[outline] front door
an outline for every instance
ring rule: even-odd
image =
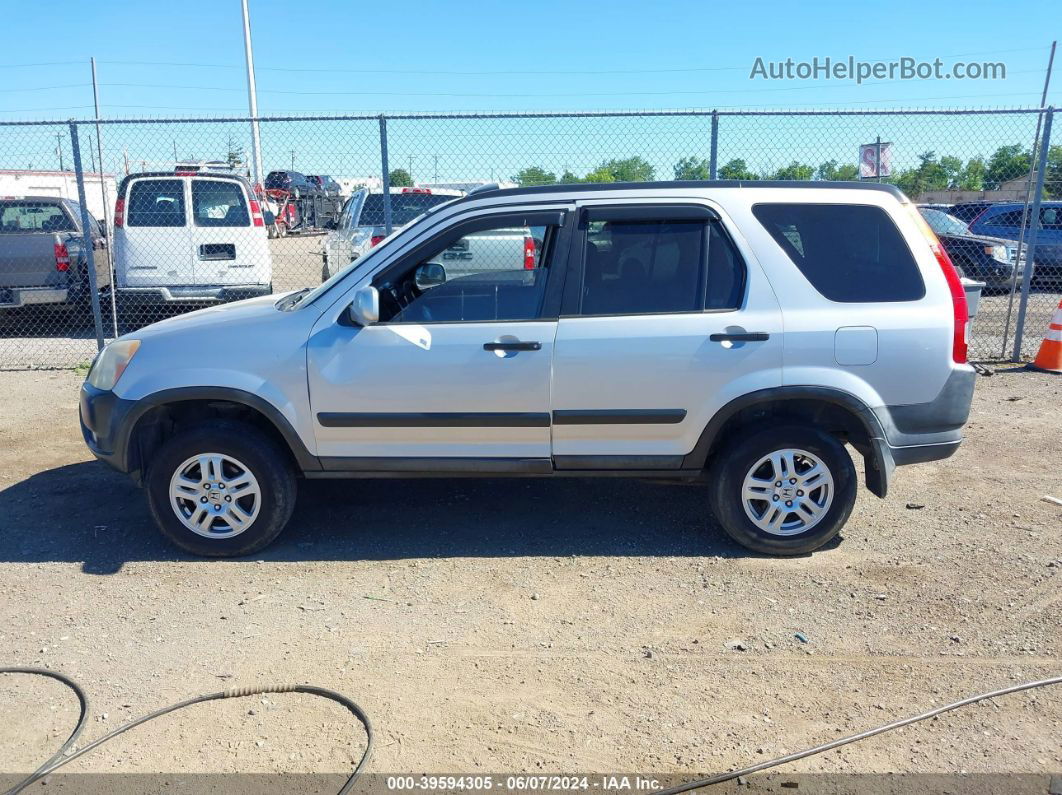
[[[536,471],[550,468],[550,376],[567,240],[564,209],[470,218],[449,227],[372,278],[380,294],[380,322],[364,328],[326,314],[314,329],[308,348],[310,397],[320,457],[330,469]],[[473,273],[463,268],[456,277],[441,279],[447,267],[444,253],[476,246],[483,267]],[[485,230],[497,230],[490,238],[491,252],[482,251]],[[529,255],[527,239],[535,241],[535,250]]]
[[[580,278],[570,278],[555,345],[552,388],[553,452],[557,469],[672,469],[681,467],[713,414],[726,402],[744,393],[781,385],[782,326],[778,301],[757,264],[741,254],[717,213],[703,205],[587,205],[582,208],[572,258],[581,258]]]

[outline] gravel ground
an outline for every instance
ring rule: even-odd
[[[714,772],[805,747],[983,690],[1060,673],[1062,508],[1040,498],[1062,493],[1057,456],[1062,452],[1062,379],[1010,369],[979,380],[967,441],[952,460],[899,470],[887,502],[863,491],[842,540],[808,557],[786,560],[750,555],[726,540],[709,516],[702,488],[611,480],[451,480],[306,482],[289,530],[258,560],[204,561],[175,552],[153,529],[142,494],[124,477],[91,460],[76,428],[77,376],[69,372],[0,373],[0,433],[0,664],[44,665],[70,673],[85,686],[94,705],[86,740],[160,705],[204,691],[252,683],[311,682],[344,691],[366,707],[378,730],[378,747],[369,769],[379,772],[574,771]],[[278,695],[201,706],[147,725],[74,763],[79,772],[343,772],[360,753],[360,735],[343,709],[305,697]],[[1062,770],[1062,688],[1015,695],[791,765],[792,772],[1045,773]],[[64,737],[77,713],[75,703],[55,684],[0,676],[0,773],[28,770]]]

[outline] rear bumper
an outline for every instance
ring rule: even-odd
[[[243,284],[241,285],[201,285],[179,286],[123,287],[117,289],[117,296],[153,303],[181,303],[185,302],[208,303],[223,303],[272,294],[272,284]]]
[[[0,288],[0,308],[16,308],[33,305],[64,304],[71,300],[71,292],[68,288],[46,287],[24,287],[20,288]]]

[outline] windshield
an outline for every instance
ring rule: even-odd
[[[401,226],[407,224],[431,208],[447,202],[455,197],[436,194],[391,193],[392,226]],[[366,198],[357,224],[363,226],[379,226],[385,224],[384,207],[384,194],[368,194]]]
[[[921,213],[931,228],[936,234],[958,236],[970,236],[970,231],[966,224],[957,218],[942,211],[928,208],[920,208]]]

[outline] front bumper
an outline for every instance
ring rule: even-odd
[[[121,399],[112,392],[98,389],[87,383],[82,384],[79,403],[80,424],[85,442],[95,457],[120,472],[130,473],[128,462],[128,417],[136,401]]]
[[[119,287],[117,293],[120,298],[147,303],[224,303],[272,294],[272,284],[245,284],[243,285],[201,285],[179,286]]]

